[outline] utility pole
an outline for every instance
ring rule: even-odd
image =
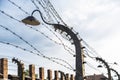
[[[96,58],[97,61],[101,61],[106,67],[108,72],[108,80],[112,80],[110,69],[110,68],[107,62],[101,58],[97,57]]]
[[[118,80],[120,80],[120,76],[118,72],[115,70],[111,68],[109,69],[114,72],[115,72],[118,77]]]

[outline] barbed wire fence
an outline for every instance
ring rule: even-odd
[[[63,59],[54,58],[54,59],[45,55],[42,53],[30,43],[17,34],[13,31],[3,25],[0,25],[0,27],[5,29],[5,30],[10,32],[21,40],[23,41],[28,45],[34,49],[34,51],[31,51],[16,45],[12,44],[8,42],[0,41],[0,43],[15,47],[16,48],[18,48],[22,50],[36,55],[47,59],[60,65],[70,70],[74,71],[74,70],[70,64],[69,63],[66,65],[62,64],[55,60],[56,59],[60,60],[66,63],[68,61],[61,60]],[[49,22],[50,21],[54,22],[54,20],[59,23],[60,22],[61,22],[65,25],[67,25],[58,14],[56,10],[55,10],[53,6],[50,2],[49,0],[46,1],[42,0],[43,1],[35,0],[31,0],[31,1],[36,8],[39,9],[40,9],[40,6],[43,8],[48,18],[47,19],[49,18]],[[35,31],[43,35],[48,39],[56,44],[61,45],[62,45],[65,50],[71,55],[73,56],[75,55],[75,51],[67,45],[65,44],[64,43],[61,38],[58,37],[56,33],[43,23],[42,24],[45,28],[46,26],[46,30],[47,28],[53,35],[54,33],[54,36],[61,42],[58,42],[50,37],[48,36],[44,33],[37,29],[32,27],[33,26],[24,25]],[[92,48],[82,39],[83,43],[84,44],[87,49],[88,47],[87,51],[90,53],[88,54],[93,54],[91,55],[102,57]],[[11,0],[7,0],[16,7],[27,15],[31,15],[30,14],[17,4]],[[17,19],[14,17],[5,12],[6,11],[0,10],[1,13],[5,15],[11,19],[12,19],[18,22],[24,24],[18,19]],[[80,39],[82,38],[78,35],[78,36]],[[73,30],[76,34],[77,32]],[[37,52],[34,52],[35,51]]]

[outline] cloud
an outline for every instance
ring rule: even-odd
[[[119,7],[120,1],[118,0],[97,0],[99,1],[93,0],[81,0],[80,2],[75,1],[74,3],[76,4],[73,6],[75,7],[67,5],[70,7],[67,9],[65,9],[64,13],[63,11],[63,16],[64,20],[69,24],[67,25],[73,26],[74,29],[79,32],[83,39],[85,39],[88,43],[89,44],[105,59],[109,62],[119,61],[119,52],[120,54],[118,47],[119,49],[119,43],[120,36],[119,38],[120,30],[120,22],[119,24],[120,18],[120,5]],[[111,56],[111,60],[110,58]]]
[[[106,1],[97,1],[93,0],[91,1],[85,0],[78,4],[80,4],[80,5],[76,7],[72,7],[72,5],[68,10],[64,11],[64,16],[66,16],[66,22],[71,25],[75,27],[75,29],[79,30],[81,32],[85,32],[85,34],[88,34],[88,37],[94,38],[98,39],[103,37],[103,38],[108,35],[108,36],[118,29],[119,23],[119,19],[120,15],[119,17],[120,10],[119,9],[119,5],[115,5],[119,3],[119,1],[117,2],[111,1],[113,0],[109,1],[105,0]],[[72,9],[71,8],[71,7],[75,9],[74,10]],[[94,34],[95,33],[97,34]]]
[[[119,46],[119,38],[120,40],[119,33],[120,35],[119,30],[120,23],[119,25],[120,17],[120,7],[119,5],[120,1],[118,0],[75,0],[77,1],[69,0],[62,0],[58,1],[51,1],[54,5],[58,12],[62,18],[69,25],[74,27],[75,31],[79,32],[83,39],[87,40],[87,42],[91,44],[93,48],[99,52],[106,60],[111,62],[110,57],[114,58],[114,60],[118,60]],[[74,66],[75,59],[65,50],[63,46],[59,45],[59,46],[50,40],[48,39],[49,37],[52,38],[52,39],[60,42],[52,32],[47,29],[42,25],[33,28],[39,29],[42,32],[48,36],[47,38],[44,36],[38,32],[33,30],[29,28],[23,24],[16,21],[1,13],[0,17],[0,21],[2,25],[6,26],[21,36],[27,41],[31,43],[33,45],[44,54],[48,56],[53,57],[52,56],[64,59],[66,60]],[[10,53],[7,55],[15,56],[24,60],[31,60],[31,62],[36,63],[42,64],[42,66],[50,67],[53,68],[55,67],[57,69],[61,67],[57,66],[53,66],[57,64],[55,64],[51,66],[48,66],[52,64],[51,63],[48,59],[48,61],[41,58],[36,55],[31,55],[27,52],[10,47],[6,47],[5,45],[0,45],[2,46],[0,49],[1,49],[0,54],[7,53],[5,54]],[[7,31],[0,28],[1,31],[0,40],[11,42],[15,44],[19,45],[28,49],[33,50],[32,48],[16,37]],[[16,18],[20,20],[28,15],[12,4],[10,2],[6,1],[7,2],[2,9],[3,10],[7,13]],[[14,2],[30,14],[36,8],[30,0],[20,1],[21,0],[17,0]],[[63,41],[67,45],[69,45],[73,50],[74,48],[72,44],[71,46],[68,40],[68,42],[59,35],[59,36]],[[41,20],[38,14],[35,14],[36,17]],[[36,59],[36,61],[33,60]],[[49,63],[47,64],[44,63]]]

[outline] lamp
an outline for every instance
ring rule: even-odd
[[[112,80],[110,69],[110,68],[107,62],[101,58],[97,57],[96,58],[97,61],[101,61],[107,69],[108,73],[108,80]],[[100,67],[102,66],[97,66]]]
[[[102,68],[102,65],[99,65],[96,67],[101,68]]]
[[[40,23],[33,15],[35,11],[36,13],[36,11],[40,13],[41,19],[42,17],[43,22],[49,25],[54,25],[54,24],[46,22],[44,19],[40,10],[34,10],[31,15],[32,16],[29,16],[23,19],[22,22],[26,24],[33,25],[39,25]]]
[[[34,12],[39,12],[42,20],[43,20],[43,22],[49,25],[51,25],[55,28],[55,32],[57,29],[62,31],[63,33],[63,31],[67,33],[72,32],[70,29],[63,25],[58,23],[59,24],[54,23],[50,23],[44,20],[44,19],[40,10],[34,10],[31,15],[32,16],[29,16],[25,18],[22,20],[21,21],[26,24],[34,26],[40,25],[40,22],[33,16]],[[70,35],[69,33],[68,35]]]
[[[22,20],[23,23],[31,25],[39,25],[40,23],[36,18],[32,16],[29,16]]]
[[[32,16],[29,16],[21,21],[23,22],[23,23],[31,25],[39,25],[40,23],[38,20],[33,17],[33,13],[37,11],[38,12],[39,12],[42,19],[44,23],[49,24],[47,25],[52,25],[55,29],[56,30],[60,30],[62,32],[66,32],[67,33],[66,37],[67,36],[69,35],[73,41],[73,42],[75,46],[76,54],[75,58],[76,56],[76,75],[75,79],[77,80],[81,80],[82,79],[83,80],[83,65],[82,54],[82,50],[81,52],[82,48],[81,43],[79,38],[78,38],[77,34],[68,27],[65,25],[64,25],[57,23],[58,24],[54,23],[50,23],[44,20],[44,19],[40,10],[34,10],[31,15]]]

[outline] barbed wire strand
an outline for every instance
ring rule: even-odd
[[[67,64],[68,66],[69,64],[69,68],[70,66],[72,70],[73,69],[74,71],[74,69],[71,64],[70,64],[66,61],[62,59],[54,57],[50,57],[51,59],[55,59],[63,62]]]
[[[102,72],[100,70],[94,67],[93,66],[91,63],[87,62],[87,65],[93,69],[100,72],[101,74]]]
[[[29,13],[24,10],[19,6],[17,4],[10,0],[7,1],[11,3],[18,8],[25,13],[25,14],[30,15]]]
[[[62,45],[63,45],[64,49],[70,53],[71,55],[75,55],[73,54],[68,50],[69,48],[72,52],[74,51],[63,43],[61,39],[51,30],[46,26],[47,25],[42,24],[43,25],[50,31],[60,40],[61,44],[57,43],[57,44]],[[45,6],[44,8],[42,4],[39,0],[35,0],[39,2],[38,3],[42,6],[45,11],[46,11],[46,10]],[[35,5],[37,9],[39,9],[37,5],[38,4],[34,4],[36,3],[32,0],[31,0],[34,5]],[[68,49],[65,48],[67,47]],[[56,41],[54,42],[56,43]],[[49,1],[49,3],[50,3],[50,2]],[[51,11],[51,13],[52,13],[52,12]],[[50,15],[49,14],[49,16],[50,16]],[[55,17],[55,16],[54,15],[54,17]],[[38,31],[38,30],[37,29],[37,31]]]
[[[68,69],[73,71],[74,70],[70,68],[65,65],[62,64],[56,61],[51,59],[52,58],[50,58],[46,56],[38,54],[40,53],[35,53],[32,51],[21,47],[10,43],[8,42],[0,41],[0,43],[4,44],[15,47],[16,48],[18,48],[22,50],[36,55],[44,58],[49,60],[62,66]]]
[[[42,34],[43,35],[47,38],[53,42],[59,45],[63,45],[65,50],[68,51],[69,54],[74,55],[73,53],[75,52],[71,48],[66,45],[64,43],[61,42],[60,44],[60,43],[54,40],[48,36],[46,35],[42,32],[41,31],[35,28],[32,27],[29,27],[32,28],[34,30]],[[58,39],[61,39],[58,37]],[[67,50],[66,47],[68,48]],[[69,49],[69,50],[68,50]],[[70,51],[71,50],[71,51]],[[71,51],[72,51],[72,52]]]
[[[94,54],[95,53],[91,51],[87,48],[84,49],[89,53],[94,56],[98,56]]]
[[[16,21],[21,22],[21,21],[15,18],[1,10],[0,11],[2,14],[3,14]]]
[[[11,15],[5,14],[7,16],[13,19],[19,21],[17,22],[22,22],[18,20],[13,17],[9,16]],[[4,14],[3,10],[2,13]],[[80,73],[79,71],[78,73]],[[0,9],[0,11],[1,11],[1,10]]]
[[[48,1],[48,3],[51,5],[49,6],[54,13],[61,21],[64,25],[67,25],[62,19],[57,12],[49,0]]]
[[[50,1],[48,0],[48,2],[50,6],[49,7],[51,6],[52,11],[53,10],[57,17],[59,17],[60,20],[66,25],[59,15],[58,14],[56,10],[54,8]],[[101,57],[95,50],[91,47],[83,40],[84,44],[96,54]],[[37,0],[37,1],[38,1],[39,0]],[[33,1],[33,3],[34,3],[34,2]]]
[[[1,27],[10,32],[21,40],[23,41],[36,51],[42,55],[44,56],[44,54],[43,54],[36,48],[31,44],[20,36],[8,28],[2,25],[0,25],[0,27]]]
[[[29,45],[35,50],[39,53],[41,52],[38,50],[32,45],[21,37],[14,32],[4,26],[0,25],[2,27],[9,31],[18,37],[22,40],[27,44]],[[19,22],[22,22],[17,19],[5,13],[4,11],[0,10],[0,12],[13,19]],[[49,40],[56,42],[54,43],[58,43],[59,42],[55,41],[47,36],[43,33],[40,34],[43,34],[46,38],[51,39]],[[40,31],[34,28],[30,27],[31,28],[35,30],[36,31],[40,32]],[[70,51],[66,49],[69,53]],[[43,55],[42,53],[41,55]],[[63,43],[62,44],[63,46]],[[64,46],[64,48],[65,48],[65,47]],[[70,54],[71,54],[71,53],[70,52]]]
[[[91,56],[87,50],[84,50],[84,53],[89,57],[93,59],[96,57]]]
[[[51,16],[52,15],[57,22],[58,24],[59,22],[53,12],[50,10],[49,5],[49,4],[44,5],[46,4],[42,4],[46,1],[42,2],[44,1],[35,0],[40,4],[38,5],[41,5],[45,12],[46,12],[49,20],[50,18],[53,22],[53,20]],[[50,14],[51,12],[51,15]]]
[[[59,18],[64,25],[67,25],[67,24],[65,24],[65,22],[62,20],[62,18],[58,15],[57,11],[54,9],[53,5],[50,3],[50,1],[47,2],[49,3],[50,6],[49,7],[50,7],[50,9],[48,8],[51,13],[57,22],[59,23],[59,21],[56,19],[56,17],[54,16],[54,14],[57,16],[57,18]],[[31,2],[33,3],[38,10],[39,8],[36,3],[34,2],[34,0],[31,0]],[[46,8],[45,7],[43,7],[43,5],[41,5],[40,1],[36,0],[40,5],[43,7],[44,10],[46,10]],[[44,2],[47,3],[43,0]],[[50,9],[52,10],[51,12]],[[52,12],[52,11],[54,11]],[[47,4],[46,4],[47,5]],[[46,12],[46,11],[45,11]],[[47,13],[48,13],[48,12]],[[50,16],[50,15],[49,16]]]
[[[52,32],[53,31],[49,29],[46,25],[42,24],[43,25],[50,31],[59,39],[61,43],[61,44],[58,43],[56,43],[60,45],[62,44],[63,45],[64,49],[70,53],[71,55],[75,55],[73,54],[68,50],[65,48],[67,47],[68,49],[67,45],[66,47],[65,45],[59,37],[53,32]],[[35,5],[38,10],[39,8],[37,5],[34,1],[35,0],[31,0],[34,5]],[[45,6],[44,8],[40,1],[37,0],[40,5],[42,6],[45,11],[46,11]],[[74,51],[73,50],[69,48],[70,50]],[[53,40],[49,38],[49,39],[53,41]],[[46,36],[47,38],[49,37],[47,36]],[[55,41],[54,41],[55,43],[57,42]],[[49,13],[48,15],[50,16]],[[38,31],[37,29],[36,31]],[[39,32],[40,32],[40,31],[39,30]],[[42,32],[42,34],[43,34],[43,33]],[[44,34],[44,36],[45,36],[45,35]]]
[[[32,45],[21,37],[17,34],[8,28],[4,27],[6,26],[0,25],[0,27],[1,27],[10,32],[22,40],[27,44],[31,46],[32,48],[43,56],[46,57],[46,56],[39,51]],[[20,49],[25,50],[23,48]],[[16,47],[17,47],[17,46],[16,45]],[[19,48],[20,48],[20,47],[19,46]]]
[[[15,56],[11,56],[1,55],[0,53],[1,58],[4,58],[2,57],[9,59],[8,61],[9,63],[14,63],[11,61],[14,57]],[[28,65],[23,65],[27,67],[30,63],[31,65],[31,62],[26,61],[16,57],[15,58],[21,61],[26,64]],[[40,68],[40,65],[34,64],[35,66],[39,66]],[[12,66],[11,64],[9,65]],[[15,66],[14,64],[13,66]],[[8,42],[8,44],[9,44],[9,43]],[[0,63],[0,65],[1,65],[1,64]]]
[[[15,18],[11,17],[12,18],[16,20]]]
[[[5,13],[5,15],[6,15],[11,18],[18,21],[18,22],[22,22],[18,20],[13,17],[12,17],[9,15]],[[2,13],[4,14],[3,10]],[[1,11],[1,10],[0,9],[0,11]]]
[[[57,43],[60,45],[63,45],[64,49],[67,50],[71,55],[75,55],[73,53],[75,53],[75,51],[63,43],[63,41],[57,36],[58,35],[54,33],[56,32],[53,32],[50,28],[43,24],[45,27],[57,37],[61,43]],[[66,47],[69,49],[69,50],[66,49]],[[72,53],[70,52],[71,50],[72,52]]]
[[[54,32],[52,32],[52,30],[51,30],[46,26],[44,27],[47,27],[47,30],[48,28],[50,32],[51,31],[54,35],[60,40],[61,44],[57,43],[60,45],[63,45],[64,49],[70,53],[71,55],[75,55],[70,52],[70,51],[71,50],[73,53],[74,53],[72,49],[71,49],[70,48],[71,47],[69,47],[63,43],[61,39],[57,36],[56,35]],[[10,0],[7,0],[17,7],[22,11],[25,13],[27,13],[25,10],[24,10],[19,6],[15,3]],[[20,22],[22,22],[18,20],[11,16],[7,14],[3,11],[0,12],[4,13],[7,17],[8,16],[13,19],[18,21]],[[39,9],[39,7],[35,4],[34,0],[31,0],[32,2],[36,7],[37,8]],[[57,42],[49,38],[51,40],[55,42],[55,43]],[[47,38],[49,37],[47,36],[46,36]],[[66,47],[68,48],[67,50]],[[69,51],[68,49],[70,49],[70,50]],[[36,31],[38,31],[37,29]],[[39,2],[40,4],[40,1]],[[29,15],[30,14],[28,14],[28,15]],[[32,29],[33,29],[33,28],[32,27]],[[42,34],[43,34],[43,33],[42,32]],[[45,35],[44,34],[44,36],[45,36]]]
[[[38,10],[39,8],[34,1],[35,0],[31,0],[31,1]]]
[[[52,17],[51,16],[47,7],[48,6],[44,4],[42,0],[41,1],[37,0],[36,0],[41,7],[42,7],[45,12],[47,17],[48,17],[47,20],[49,19],[49,21],[53,21]],[[39,8],[39,10],[40,10],[40,9]]]
[[[91,52],[92,54],[95,53],[97,56],[101,57],[89,44],[88,45],[86,41],[82,40],[83,42],[90,50],[93,51]],[[92,52],[94,52],[92,53]]]
[[[60,45],[62,44],[58,42],[49,37],[42,32],[37,29],[30,26],[24,25],[26,26],[38,32],[39,32],[47,38],[52,41]],[[21,21],[15,18],[1,10],[0,11],[0,12],[4,14],[12,19],[17,21],[23,24]],[[64,44],[63,42],[62,45]],[[69,52],[71,51],[67,51]],[[67,46],[66,45],[66,47],[67,47]],[[69,49],[70,49],[70,48],[69,47]],[[74,54],[72,54],[72,55],[73,55]],[[70,53],[70,54],[71,54],[71,53]]]
[[[3,57],[8,59],[9,64],[10,63],[14,63],[10,60],[12,59],[16,56],[11,56],[1,55],[0,53],[1,58],[3,58]],[[28,63],[29,64],[31,63],[27,61],[24,61],[21,59],[18,60]],[[17,59],[18,59],[18,58],[17,57]]]

